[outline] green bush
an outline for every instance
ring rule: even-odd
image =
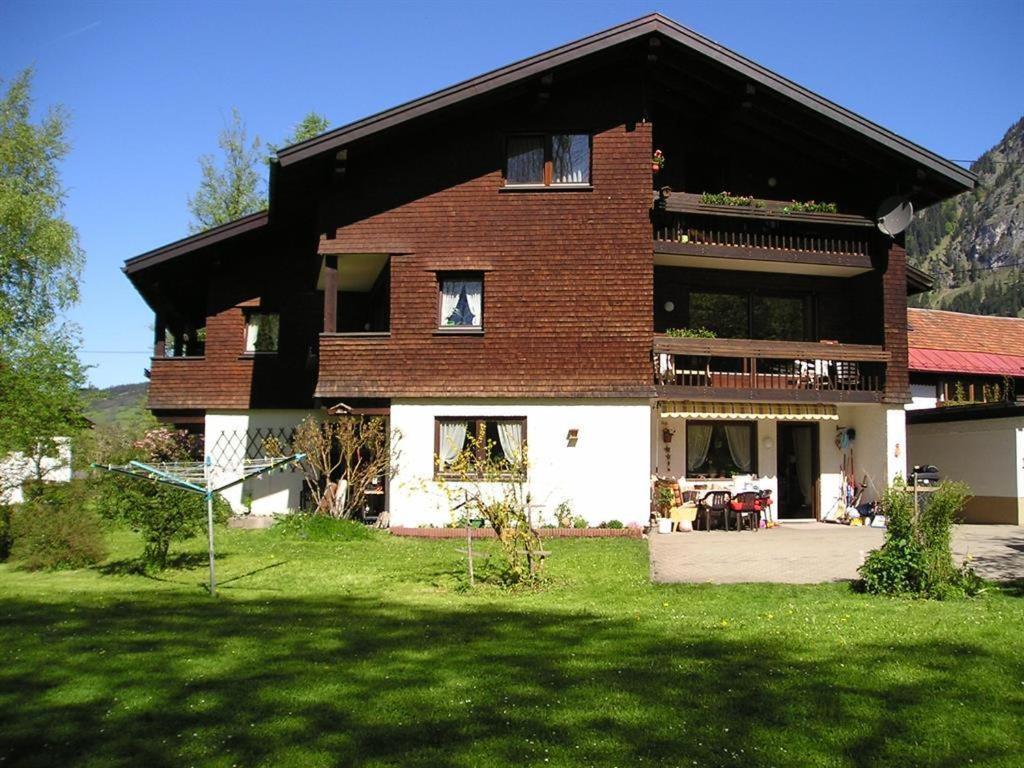
[[[0,562],[4,562],[8,559],[12,542],[11,529],[12,507],[5,505],[0,505]]]
[[[206,501],[202,495],[152,482],[118,476],[105,476],[98,485],[100,490],[97,506],[102,516],[124,525],[141,534],[145,544],[142,559],[144,567],[161,570],[167,567],[169,550],[172,542],[186,540],[205,531],[207,523]],[[230,515],[230,507],[222,497],[214,496],[214,519],[216,524],[223,524]]]
[[[915,511],[913,495],[900,480],[886,491],[881,506],[886,518],[886,536],[882,547],[870,553],[860,569],[863,589],[869,593],[894,596],[903,595],[941,599],[974,595],[983,589],[985,582],[967,565],[956,567],[951,550],[952,528],[970,496],[969,488],[963,483],[943,482],[934,493],[922,495],[923,504],[920,511]]]
[[[30,570],[52,570],[80,568],[95,564],[103,560],[107,552],[100,522],[88,505],[89,488],[81,481],[63,484],[43,484],[25,487],[26,501],[16,508],[10,518],[10,559],[20,567]]]
[[[578,529],[584,529],[588,527],[588,524],[586,519],[580,516],[578,516],[572,519],[572,527]]]
[[[620,529],[624,528],[624,524],[620,521],[615,519],[612,519],[602,526],[609,529]]]
[[[299,512],[295,512],[278,517],[271,530],[275,534],[285,538],[322,542],[333,542],[366,540],[374,537],[374,531],[362,523],[353,520],[334,518],[328,516]]]

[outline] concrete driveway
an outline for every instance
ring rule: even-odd
[[[657,582],[728,583],[753,582],[784,583],[817,583],[855,579],[866,554],[883,543],[883,529],[852,527],[814,522],[790,522],[769,530],[734,532],[715,531],[650,535],[651,578]],[[1024,528],[1004,525],[962,525],[955,529],[953,551],[958,563],[969,553],[975,568],[983,577],[996,580],[1024,579]]]

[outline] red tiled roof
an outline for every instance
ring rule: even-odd
[[[910,349],[910,370],[917,371],[972,373],[993,375],[1024,376],[1024,318],[995,317],[928,309],[910,308],[908,312],[908,345]]]
[[[1002,355],[980,352],[971,352],[956,350],[945,350],[923,349],[911,347],[909,351],[909,365],[911,371],[922,372],[949,372],[1020,377],[1024,376],[1024,356]]]

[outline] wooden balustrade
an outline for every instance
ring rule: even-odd
[[[655,384],[670,391],[675,390],[682,394],[698,395],[716,390],[742,390],[748,393],[757,392],[795,399],[876,400],[885,388],[885,367],[890,355],[882,347],[866,345],[734,339],[698,339],[657,336],[654,341],[652,361]]]

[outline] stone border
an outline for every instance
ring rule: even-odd
[[[541,528],[537,529],[541,538],[629,538],[638,539],[642,538],[642,529],[625,527],[621,529],[597,528]],[[392,527],[388,529],[393,535],[405,537],[432,539],[467,539],[467,528],[430,528]],[[473,539],[495,538],[495,531],[491,528],[473,529]]]

